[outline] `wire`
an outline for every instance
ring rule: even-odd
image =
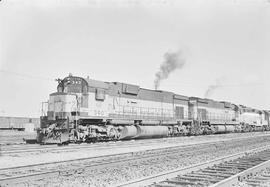
[[[193,83],[186,83],[183,82],[179,83],[164,83],[164,85],[180,85],[195,86],[216,86],[220,88],[225,87],[234,87],[249,86],[264,86],[268,83],[247,83],[231,84],[219,84],[221,85],[214,84],[209,84]]]
[[[14,75],[28,78],[33,79],[37,79],[51,81],[55,81],[55,80],[50,78],[38,76],[26,74],[24,73],[20,73],[6,70],[0,69],[0,73],[14,74]]]
[[[224,84],[216,85],[218,84],[213,84],[191,83],[183,82],[175,83],[171,82],[169,83],[163,83],[166,85],[179,85],[196,86],[216,86],[220,88],[225,87],[233,87],[250,86],[264,86],[268,83],[263,82],[255,83],[248,83],[230,84]],[[35,79],[38,79],[50,81],[55,81],[55,79],[53,79],[45,77],[38,76],[26,74],[24,73],[20,73],[11,71],[0,69],[0,72],[5,73],[12,74],[23,77]]]

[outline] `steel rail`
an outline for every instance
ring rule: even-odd
[[[8,148],[1,149],[1,155],[15,154],[18,153],[26,153],[33,152],[44,151],[46,148],[46,151],[52,151],[56,150],[57,151],[76,150],[84,148],[87,149],[94,149],[98,148],[100,149],[104,148],[105,149],[109,147],[116,146],[124,146],[122,147],[136,146],[147,143],[148,145],[151,144],[155,144],[160,143],[160,139],[159,141],[155,140],[153,140],[145,142],[142,140],[135,140],[137,141],[131,140],[120,140],[122,141],[118,141],[114,142],[113,141],[105,142],[100,142],[92,144],[89,144],[83,143],[83,145],[81,144],[73,144],[66,146],[58,147],[60,146],[52,145],[42,145],[32,146],[30,147],[26,146],[22,148],[22,146],[13,148]]]
[[[73,145],[71,147],[67,146],[61,147],[56,147],[48,146],[44,147],[44,145],[37,147],[27,147],[23,148],[15,149],[8,150],[2,149],[0,153],[2,156],[5,155],[15,154],[24,153],[36,152],[43,151],[41,152],[48,151],[69,151],[81,149],[94,149],[98,147],[98,149],[107,149],[109,145],[110,146],[123,146],[121,148],[132,146],[137,146],[141,144],[145,144],[145,142],[142,140],[138,141],[124,141],[118,142],[122,144],[120,145],[118,143],[106,142],[107,144],[103,145],[103,143],[95,144],[77,145],[79,146]],[[231,138],[220,140],[212,140],[204,141],[209,143],[213,142],[224,141],[236,140],[249,139],[252,137],[239,137],[241,138],[235,137],[237,138]],[[154,144],[160,143],[157,141],[151,141],[146,143],[155,145]],[[268,135],[262,134],[258,135],[254,137],[263,137]],[[164,143],[168,143],[170,142],[166,142]]]
[[[261,171],[267,169],[265,168],[270,168],[270,160],[269,160],[243,171],[228,178],[210,186],[211,187],[226,187],[235,185],[239,182],[241,182],[245,180],[250,176],[254,176],[256,173],[261,172]],[[261,179],[257,180],[259,182],[260,180]]]

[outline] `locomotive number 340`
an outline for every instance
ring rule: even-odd
[[[97,116],[103,116],[104,115],[104,111],[102,110],[94,110],[94,115]]]

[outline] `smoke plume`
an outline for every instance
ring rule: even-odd
[[[219,78],[218,80],[217,78],[215,84],[209,86],[204,95],[205,98],[209,98],[213,93],[214,91],[223,86],[222,83],[224,81],[221,81],[225,78]]]
[[[177,69],[181,69],[184,65],[186,61],[186,60],[183,56],[182,51],[178,51],[176,52],[166,52],[164,55],[164,61],[161,65],[159,70],[155,75],[154,85],[156,90],[158,89],[162,80],[167,79],[171,72],[172,72]]]

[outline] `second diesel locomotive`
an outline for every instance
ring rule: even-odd
[[[194,135],[220,133],[236,132],[257,131],[269,130],[269,124],[270,116],[268,111],[262,111],[246,107],[242,105],[237,105],[227,102],[222,102],[194,97],[189,97],[165,91],[145,89],[135,85],[116,82],[105,82],[70,75],[67,77],[58,81],[57,92],[50,94],[46,115],[41,116],[41,125],[37,132],[38,133],[37,140],[40,143],[57,143],[82,142],[93,142],[103,140],[112,140],[161,137],[187,135]]]

